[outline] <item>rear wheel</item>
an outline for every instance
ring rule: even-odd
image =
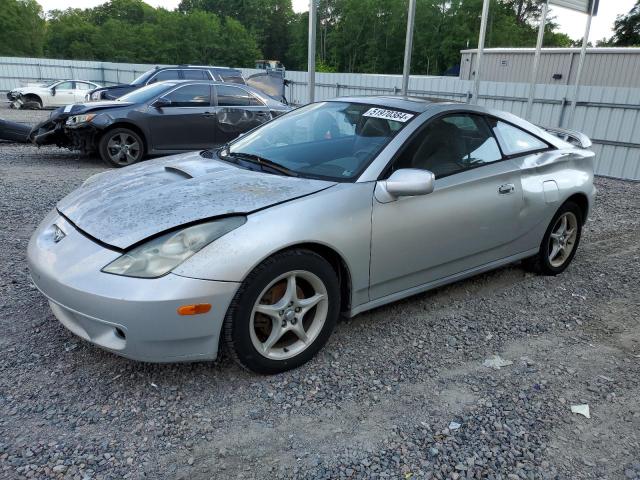
[[[99,153],[102,159],[109,165],[115,167],[124,167],[136,163],[142,159],[144,154],[144,145],[140,136],[132,130],[125,128],[116,128],[105,133],[99,141]]]
[[[580,241],[583,218],[583,213],[578,205],[570,201],[562,205],[555,215],[545,233],[538,254],[524,262],[525,266],[530,270],[547,275],[555,275],[565,271],[575,255]]]
[[[282,372],[302,365],[314,356],[326,342],[333,330],[339,314],[340,296],[338,277],[332,267],[324,258],[309,250],[292,250],[277,254],[261,263],[247,278],[237,293],[227,313],[223,328],[224,340],[233,358],[243,367],[258,373],[271,374]]]

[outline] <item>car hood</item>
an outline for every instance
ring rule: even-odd
[[[66,106],[59,109],[61,113],[66,113],[72,115],[81,114],[111,108],[121,108],[133,105],[133,102],[127,102],[106,100],[104,101],[99,101],[76,104]]]
[[[179,226],[220,216],[249,213],[314,193],[333,186],[334,182],[282,176],[242,169],[217,159],[203,158],[197,151],[146,162],[119,170],[104,172],[90,178],[79,188],[60,201],[57,206],[58,210],[81,230],[92,237],[110,246],[125,249],[151,236]]]

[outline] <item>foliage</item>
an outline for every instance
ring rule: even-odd
[[[398,73],[402,70],[408,0],[320,0],[318,11],[318,27],[317,50],[320,62],[345,72]],[[412,73],[438,75],[459,62],[460,50],[477,46],[480,25],[478,20],[482,7],[482,0],[417,0],[414,39],[412,57]],[[486,47],[528,47],[535,46],[542,2],[538,0],[492,0],[486,39]],[[306,65],[307,25],[308,17],[306,13],[297,16],[291,27],[292,47],[288,53],[286,65],[290,68],[304,69]],[[549,21],[545,35],[545,46],[570,46],[571,39],[564,34],[556,32],[557,26],[553,21]]]
[[[145,63],[187,63],[250,66],[259,58],[280,60],[290,69],[307,69],[308,13],[294,14],[290,0],[182,0],[176,11],[152,7],[140,0],[113,0],[91,9],[71,9],[50,12],[45,22],[36,0],[0,0],[0,52],[11,55],[45,55],[49,57]],[[402,70],[408,0],[318,0],[317,67],[319,71],[398,73]],[[417,0],[412,69],[413,74],[440,74],[459,62],[461,48],[476,48],[482,0]],[[486,42],[486,47],[522,47],[535,45],[542,0],[492,0]],[[569,46],[571,41],[566,35],[557,32],[557,25],[550,21],[545,36],[545,46]]]
[[[616,46],[640,46],[640,0],[638,0],[635,5],[629,13],[616,19],[614,27],[614,35],[610,42],[611,45]]]
[[[36,0],[0,0],[0,55],[23,56],[41,56],[43,51],[44,21],[42,10]]]

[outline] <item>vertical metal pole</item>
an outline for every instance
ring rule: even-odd
[[[548,0],[543,4],[543,8],[541,16],[536,47],[529,88],[529,95],[525,118],[531,121],[531,113],[535,95],[537,77],[541,53],[548,10]]]
[[[488,15],[490,0],[484,0],[483,4],[480,31],[478,43],[476,67],[473,94],[473,102],[477,104],[478,100],[481,74],[481,66],[488,20]]]
[[[402,90],[402,95],[406,96],[408,92],[409,80],[411,65],[411,59],[415,18],[416,4],[416,0],[409,0],[408,16],[405,42],[404,63],[403,69]]]
[[[592,1],[591,8],[587,21],[584,35],[582,45],[574,90],[573,99],[568,118],[567,124],[570,128],[573,123],[575,111],[578,99],[581,78],[586,56],[586,53],[592,20],[597,3],[596,1]]]
[[[308,91],[309,103],[315,102],[315,76],[316,36],[316,0],[309,0],[309,16],[308,39]]]

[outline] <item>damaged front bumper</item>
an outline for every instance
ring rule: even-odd
[[[52,115],[50,118],[35,126],[31,131],[29,135],[29,140],[36,145],[54,145],[72,150],[77,150],[83,153],[90,153],[96,150],[95,139],[97,132],[96,128],[89,124],[70,127],[66,125],[67,115]]]

